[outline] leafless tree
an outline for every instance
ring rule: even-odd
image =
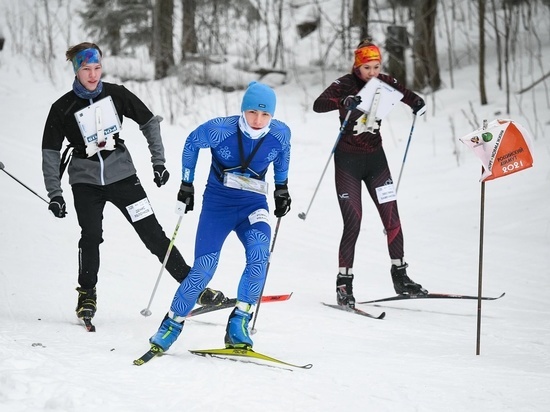
[[[360,39],[366,39],[369,35],[369,10],[370,12],[369,4],[369,0],[354,0],[353,7],[353,23],[359,27],[360,31]]]
[[[499,29],[496,0],[491,0],[492,7],[493,13],[493,20],[495,36],[496,46],[497,70],[497,84],[500,90],[502,87],[502,55],[501,34]]]
[[[277,29],[277,34],[272,65],[273,67],[277,67],[280,58],[280,67],[284,68],[285,64],[284,59],[283,29],[283,8],[284,0],[278,0],[273,3],[273,15],[275,18],[275,22]]]
[[[153,49],[155,68],[155,79],[160,79],[168,76],[169,70],[174,66],[173,45],[173,22],[174,0],[156,0],[153,12]]]
[[[482,105],[487,105],[487,98],[485,84],[485,16],[486,0],[478,0],[479,16],[479,81],[480,101]]]
[[[433,90],[438,90],[441,84],[435,37],[435,25],[437,9],[437,0],[416,0],[416,5],[414,13],[414,39],[413,43],[414,63],[414,76],[413,87],[418,90],[423,89],[428,86]]]
[[[198,43],[195,25],[195,17],[197,4],[196,0],[181,0],[182,8],[183,12],[182,21],[181,57],[183,61],[187,53],[197,54],[198,49]]]

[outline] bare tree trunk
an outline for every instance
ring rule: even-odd
[[[497,83],[498,87],[502,90],[502,57],[501,48],[502,50],[501,41],[501,36],[499,31],[498,18],[496,11],[496,5],[495,0],[492,0],[491,3],[492,3],[493,15],[495,34],[496,43],[497,67],[498,72],[497,75]]]
[[[509,67],[510,45],[510,34],[512,22],[512,7],[505,2],[503,3],[504,17],[504,60],[505,82],[506,104],[506,113],[510,114],[510,90]]]
[[[487,105],[487,98],[485,84],[485,21],[485,12],[486,4],[485,0],[478,0],[479,12],[479,34],[480,38],[479,43],[479,85],[480,97],[481,105]]]
[[[418,90],[430,86],[432,90],[438,90],[441,86],[441,81],[437,56],[437,52],[435,38],[435,23],[437,8],[437,0],[417,0],[415,9],[414,40],[413,46],[414,62],[414,78],[413,87]]]
[[[406,87],[407,85],[407,75],[405,57],[405,50],[409,45],[407,31],[405,26],[390,25],[387,27],[386,48],[388,55],[387,62],[386,64],[388,73],[396,79],[401,84]]]
[[[353,17],[353,24],[359,26],[360,30],[360,40],[363,40],[369,37],[369,27],[368,23],[370,7],[369,9],[369,0],[354,0],[352,13]]]
[[[283,6],[284,0],[278,0],[278,4],[274,4],[274,10],[276,6],[278,8],[273,12],[277,16],[275,20],[277,27],[277,37],[275,46],[274,51],[274,57],[272,65],[273,67],[277,67],[279,55],[281,60],[281,68],[284,68],[285,64],[284,61],[282,29],[283,15]]]
[[[209,49],[211,53],[216,53],[225,54],[225,46],[224,48],[225,43],[222,38],[220,34],[220,19],[221,9],[223,8],[223,4],[221,4],[220,0],[212,0],[212,19],[210,31],[209,42]]]
[[[48,4],[48,0],[44,0],[44,5],[46,17],[47,46],[47,50],[44,50],[44,62],[48,70],[48,75],[53,82],[54,78],[52,64],[54,57],[53,47],[52,30],[52,24]]]
[[[174,0],[156,0],[154,5],[153,14],[153,44],[155,68],[155,79],[159,79],[167,77],[170,69],[174,66],[173,47],[173,22]]]
[[[341,29],[340,35],[341,41],[341,49],[343,54],[345,55],[348,48],[350,47],[348,42],[349,36],[348,36],[350,24],[349,13],[349,2],[344,0],[341,3],[340,11]]]
[[[181,55],[181,60],[184,61],[187,53],[196,54],[198,51],[198,41],[195,26],[196,0],[181,0],[183,13],[182,20],[182,32]]]
[[[113,24],[108,24],[107,28],[108,34],[110,53],[112,56],[116,56],[120,55],[121,51],[121,41],[120,25],[116,22],[111,23]]]
[[[447,36],[447,50],[449,70],[450,80],[450,85],[452,90],[454,87],[454,78],[453,61],[453,57],[452,53],[453,47],[454,31],[450,27],[449,20],[447,16],[447,12],[443,11],[445,27]],[[454,2],[453,7],[454,9]]]

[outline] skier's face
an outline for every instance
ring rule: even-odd
[[[79,81],[86,89],[90,91],[94,91],[97,87],[98,83],[101,78],[102,72],[102,65],[98,63],[93,63],[89,64],[84,64],[78,71],[76,75]]]
[[[371,78],[375,78],[380,74],[381,68],[381,61],[375,60],[366,63],[358,67],[359,76],[363,81],[368,82]]]
[[[272,117],[270,113],[258,110],[248,110],[244,112],[245,118],[249,126],[254,129],[259,130],[267,126],[271,120]]]

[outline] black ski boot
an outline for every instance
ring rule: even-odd
[[[197,304],[201,306],[217,306],[223,303],[226,298],[222,292],[209,288],[205,288],[200,294],[197,299]]]
[[[394,287],[396,294],[404,294],[413,296],[424,295],[428,294],[428,291],[421,286],[420,284],[416,283],[408,277],[406,270],[408,266],[407,262],[400,265],[392,265],[391,270],[391,274]]]
[[[343,274],[339,273],[337,276],[336,284],[337,300],[337,304],[341,306],[347,306],[351,308],[355,308],[355,299],[353,295],[353,289],[352,284],[354,276],[353,274]]]
[[[77,317],[83,319],[91,319],[95,316],[97,301],[96,290],[95,286],[93,289],[84,289],[78,286],[76,289],[79,295],[76,310]]]

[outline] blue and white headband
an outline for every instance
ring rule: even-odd
[[[90,48],[79,51],[72,60],[73,67],[75,75],[83,65],[92,63],[96,63],[101,64],[101,54],[97,49],[93,48]]]

